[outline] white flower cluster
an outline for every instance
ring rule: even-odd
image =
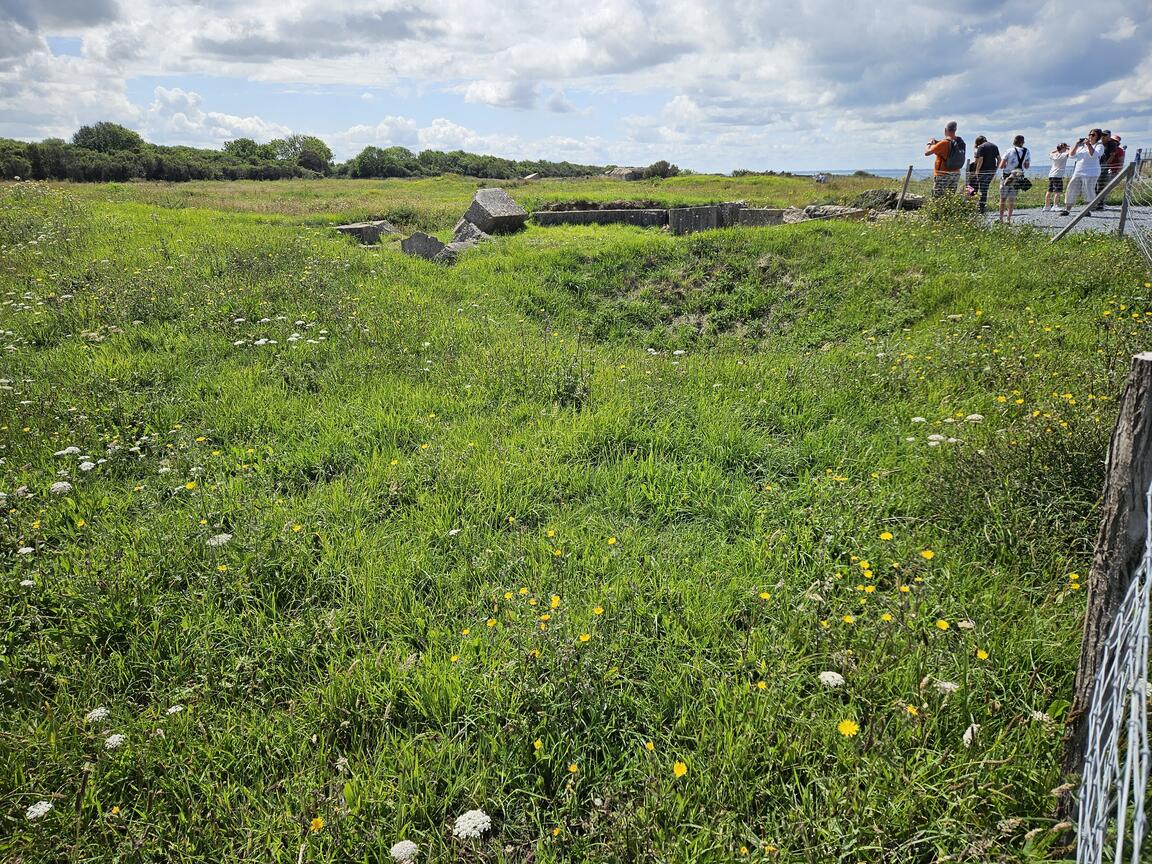
[[[221,533],[210,538],[206,541],[206,545],[210,547],[219,547],[225,545],[232,539],[232,535],[227,533]]]
[[[466,812],[456,818],[453,832],[455,837],[462,839],[477,838],[490,829],[491,825],[490,817],[482,810],[477,809]]]
[[[52,810],[54,805],[50,802],[46,800],[42,800],[30,806],[29,806],[26,812],[26,818],[30,821],[34,821],[43,817]]]
[[[166,712],[169,715],[174,715],[179,713],[184,710],[183,705],[175,704],[168,708]]]
[[[937,691],[944,694],[951,694],[956,692],[960,689],[960,685],[954,682],[946,681],[938,681],[934,684]]]
[[[396,864],[413,864],[419,855],[419,847],[415,842],[406,839],[398,842],[391,847],[390,853]]]
[[[834,688],[844,685],[845,681],[844,677],[840,674],[834,671],[824,671],[819,674],[819,679],[822,684],[827,687]]]
[[[50,486],[50,492],[54,495],[65,495],[72,491],[72,484],[66,481],[57,481]]]
[[[122,746],[126,740],[126,736],[122,734],[117,733],[108,736],[103,743],[106,750],[115,750]]]
[[[86,713],[85,720],[86,723],[96,723],[105,720],[109,715],[109,711],[105,706],[100,706]]]

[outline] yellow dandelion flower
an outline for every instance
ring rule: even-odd
[[[830,627],[830,622],[826,619],[820,619],[819,624],[822,628],[827,629]]]
[[[593,614],[599,616],[604,613],[604,608],[600,606],[596,606],[593,610]]]
[[[183,485],[185,485],[185,489],[192,490],[196,489],[198,485],[196,481],[189,481]]]
[[[919,711],[917,707],[913,705],[907,704],[905,709],[909,715],[915,717],[919,716]]]
[[[451,655],[450,660],[451,663],[457,663],[459,660],[459,656],[454,654],[455,655]]]
[[[557,595],[552,595],[550,599],[550,605],[552,609],[556,609],[560,606],[561,598]]]
[[[197,436],[194,440],[198,443],[202,443],[206,441],[206,437],[204,436]]]
[[[534,750],[538,751],[542,749],[543,745],[542,739],[537,738],[533,743]]]
[[[552,830],[552,834],[554,837],[558,837],[561,833],[562,829],[558,826]]]
[[[518,593],[523,596],[523,595],[527,595],[529,593],[529,589],[526,587],[521,587]]]
[[[398,465],[399,460],[396,458],[392,458],[390,461],[390,466],[394,466]]]
[[[578,638],[581,643],[585,643],[589,641],[591,637],[589,633],[581,633]]]
[[[559,557],[563,554],[561,549],[559,548],[555,548],[552,553],[554,557]]]
[[[298,533],[302,532],[303,528],[302,524],[293,524],[291,529],[293,533]]]
[[[767,600],[771,599],[771,595],[768,591],[763,591],[759,593],[759,598],[763,600]]]
[[[741,846],[739,852],[742,856],[747,856],[749,853],[749,849],[745,846]]]
[[[222,564],[217,566],[217,570],[222,573],[227,572],[229,568],[228,567],[227,565]]]
[[[989,659],[989,653],[984,649],[977,649],[976,656],[978,660],[985,661]]]
[[[120,808],[117,806],[113,806],[110,812],[112,816],[116,816],[120,814]]]
[[[881,614],[881,621],[887,623],[893,621],[893,617],[891,613],[885,613]]]
[[[539,603],[535,597],[531,597],[528,602],[530,606],[535,606]]]
[[[546,531],[546,536],[549,538],[553,538],[557,535],[556,534],[555,530],[551,529],[550,529]]]
[[[841,619],[843,623],[850,625],[855,623],[855,619],[853,615],[849,614],[845,614]]]
[[[497,622],[495,618],[489,618],[486,622],[486,626],[490,628],[495,627]]]
[[[572,774],[576,774],[579,770],[579,766],[575,763],[570,763],[568,766],[568,771]]]
[[[319,832],[325,827],[325,820],[321,817],[317,817],[310,821],[310,832],[315,833]]]
[[[845,737],[852,737],[857,735],[859,731],[859,726],[854,720],[848,719],[844,719],[839,722],[836,727],[839,734]]]
[[[935,554],[933,550],[929,549],[925,549],[919,553],[921,557],[926,560],[930,560],[934,558]]]
[[[505,600],[509,600],[513,598],[513,596],[512,592],[508,591],[503,594]]]
[[[470,635],[470,628],[463,628],[461,632],[463,636],[467,636]]]
[[[686,774],[688,769],[686,764],[681,761],[675,761],[673,768],[673,774],[675,778],[681,778]]]
[[[756,686],[757,686],[757,689],[761,690],[765,690],[767,686],[765,681],[759,681]]]
[[[899,587],[899,591],[902,593],[910,593],[910,587],[906,585],[903,585]]]
[[[547,613],[540,615],[538,620],[543,621],[547,621],[551,620],[551,615]]]
[[[936,628],[942,631],[947,631],[950,627],[949,622],[943,619],[938,619],[935,623]]]
[[[607,543],[609,545],[616,545],[617,543],[617,538],[614,536],[612,536],[608,538]]]
[[[649,740],[644,745],[646,750],[650,752],[654,751],[655,747],[654,742]]]
[[[1076,572],[1067,574],[1070,581],[1076,581],[1080,579],[1080,575]]]

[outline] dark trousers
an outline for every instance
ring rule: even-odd
[[[1112,178],[1112,171],[1108,168],[1102,167],[1095,188],[1095,194],[1098,195],[1102,192]],[[1103,209],[1105,201],[1101,201],[1096,209]]]
[[[933,184],[932,197],[941,197],[947,194],[956,193],[960,174],[958,171],[954,173],[934,175]]]
[[[977,176],[976,189],[979,195],[978,206],[981,213],[985,212],[988,191],[995,175],[995,172],[980,172]]]

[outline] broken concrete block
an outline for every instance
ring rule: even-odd
[[[446,247],[441,241],[422,232],[417,232],[401,242],[402,251],[409,255],[430,259],[434,259]]]
[[[622,209],[616,210],[538,211],[532,215],[537,225],[544,226],[566,224],[626,224],[641,227],[661,227],[668,223],[668,211],[661,209]]]
[[[453,230],[453,242],[471,241],[480,242],[491,240],[491,236],[480,230],[477,226],[465,219],[461,219],[456,225]]]
[[[371,245],[376,243],[381,235],[388,234],[399,234],[399,230],[385,220],[367,221],[336,226],[337,232],[356,237],[362,244]]]
[[[719,207],[715,205],[708,206],[681,208],[673,208],[668,210],[668,224],[672,233],[676,235],[682,235],[705,230],[717,229],[719,222]]]
[[[477,245],[477,242],[473,240],[466,240],[464,241],[454,241],[447,244],[434,256],[432,260],[439,263],[451,264],[455,262],[460,254],[464,251]]]
[[[746,206],[744,202],[726,202],[718,205],[718,227],[731,227],[739,223],[739,214]]]
[[[781,208],[746,208],[740,211],[738,224],[757,227],[764,226],[778,225],[783,223],[785,210]]]
[[[522,228],[529,214],[503,190],[498,188],[485,188],[477,191],[470,206],[464,215],[464,219],[470,222],[482,231],[489,234],[510,232]]]

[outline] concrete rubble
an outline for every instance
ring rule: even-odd
[[[523,227],[529,214],[502,189],[496,188],[484,188],[477,191],[470,206],[464,215],[465,219],[487,234],[508,233],[518,230]]]
[[[402,232],[385,220],[352,223],[336,226],[335,231],[357,238],[361,244],[372,245],[378,242],[380,236],[398,234]]]

